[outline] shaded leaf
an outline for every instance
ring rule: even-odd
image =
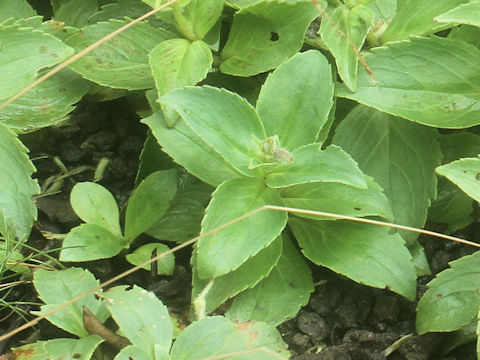
[[[0,23],[7,19],[12,18],[16,20],[20,19],[27,18],[37,15],[35,11],[28,2],[27,0],[2,0],[0,3]]]
[[[266,210],[248,217],[199,240],[197,248],[198,262],[198,274],[201,279],[208,279],[218,277],[236,269],[251,257],[270,244],[279,236],[287,221],[287,214],[282,212]],[[215,190],[202,222],[201,234],[205,234],[214,229],[265,205],[282,205],[281,199],[275,190],[266,188],[262,180],[246,179],[234,179],[223,183]]]
[[[361,66],[358,76],[358,88],[356,93],[351,93],[344,85],[339,85],[336,90],[336,95],[350,99],[391,114],[433,127],[450,128],[464,128],[479,124],[480,102],[480,66],[477,61],[480,56],[480,50],[469,44],[445,38],[435,37],[424,38],[412,37],[407,41],[395,42],[373,49],[364,56],[378,84],[373,82],[370,74]],[[452,56],[452,54],[461,54],[461,56]]]
[[[237,296],[226,314],[229,319],[240,323],[253,320],[256,321],[263,321],[271,325],[276,326],[291,317],[293,317],[297,314],[301,307],[307,304],[310,296],[314,289],[309,267],[297,250],[290,239],[284,236],[282,256],[269,275],[257,284],[254,288],[246,290]]]
[[[267,136],[278,135],[282,147],[290,151],[297,149],[301,146],[315,142],[320,131],[327,120],[332,104],[333,88],[331,68],[327,60],[319,51],[310,50],[306,52],[297,54],[279,66],[267,79],[262,87],[257,103],[257,111],[264,126]]]
[[[215,24],[222,14],[224,0],[191,0],[187,6],[183,10],[186,21],[190,24],[191,28],[197,39],[203,39],[208,32]]]
[[[390,234],[389,229],[372,225],[341,220],[333,221],[321,221],[305,220],[298,218],[290,218],[289,224],[305,256],[315,263],[326,267],[336,272],[346,276],[360,283],[377,288],[387,288],[413,301],[416,293],[416,276],[410,253],[406,247],[402,238],[397,234]]]
[[[127,260],[130,264],[137,266],[143,263],[152,258],[153,251],[156,249],[156,254],[159,255],[164,252],[170,250],[169,247],[161,243],[149,243],[138,248],[133,252],[125,256]],[[166,256],[157,260],[157,274],[162,275],[172,275],[174,270],[175,262],[175,258],[174,254],[170,254]],[[151,266],[150,264],[143,267],[146,270],[151,270]]]
[[[89,16],[95,13],[98,9],[98,4],[97,0],[68,0],[70,1],[63,2],[61,6],[55,10],[54,15],[55,20],[63,22],[68,25],[76,27],[81,27],[87,25]]]

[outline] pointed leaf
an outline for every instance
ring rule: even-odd
[[[148,54],[159,42],[172,38],[172,34],[160,28],[154,28],[146,22],[142,22],[123,32],[93,51],[71,64],[70,68],[87,79],[102,85],[114,88],[122,88],[132,90],[147,89],[155,86],[148,61]],[[110,20],[110,22],[103,22],[85,27],[80,31],[68,38],[66,42],[78,52],[126,24],[126,21]]]
[[[226,43],[220,56],[223,62],[219,67],[222,72],[233,75],[249,76],[264,72],[276,67],[285,60],[299,51],[303,44],[303,37],[309,25],[318,15],[318,11],[310,0],[298,0],[292,3],[278,0],[266,0],[242,9],[235,14],[232,26]]]
[[[191,0],[189,4],[184,9],[184,16],[186,20],[190,25],[194,34],[195,34],[197,39],[203,39],[208,32],[215,24],[222,14],[224,0]]]
[[[211,313],[228,299],[233,297],[242,291],[254,286],[262,279],[270,273],[277,263],[282,252],[282,238],[278,239],[242,264],[238,269],[219,277],[215,278],[213,284],[205,297],[206,313]],[[209,282],[209,280],[202,280],[198,278],[198,272],[196,268],[196,256],[194,253],[192,263],[194,266],[192,280],[193,285],[192,298],[195,299]]]
[[[117,205],[113,196],[107,189],[100,185],[92,182],[82,182],[76,184],[71,191],[70,198],[71,205],[76,214],[86,223],[95,224],[103,227],[119,238],[123,237],[122,236],[119,223],[119,214]]]
[[[297,314],[301,307],[307,304],[310,296],[314,289],[310,269],[289,238],[284,237],[283,245],[283,253],[277,265],[270,274],[253,288],[245,291],[236,297],[232,305],[225,315],[230,319],[240,323],[253,320],[256,321],[263,321],[271,325],[276,326],[291,317],[293,317]]]
[[[282,198],[286,206],[301,209],[329,212],[343,215],[360,217],[369,216],[378,216],[382,217],[388,221],[393,221],[393,214],[388,200],[380,186],[370,177],[366,176],[368,188],[364,189],[354,187],[338,183],[317,183],[297,185],[286,189],[281,193]],[[297,213],[294,215],[313,219],[332,220],[332,218],[328,218],[305,214]]]
[[[428,289],[419,301],[417,308],[416,328],[419,334],[434,331],[451,331],[459,329],[467,324],[477,316],[480,303],[480,251],[452,262],[450,262],[450,268],[439,273],[436,278],[428,283]]]
[[[358,76],[358,88],[356,93],[351,93],[344,85],[339,85],[336,90],[336,95],[350,99],[391,114],[399,116],[429,126],[445,128],[464,128],[480,124],[480,65],[477,60],[480,56],[480,50],[469,44],[444,38],[434,37],[425,38],[413,37],[407,41],[395,42],[382,47],[374,48],[370,53],[366,53],[364,57],[375,79],[361,67]],[[462,54],[456,58],[450,54]]]
[[[153,134],[165,153],[169,154],[176,162],[184,167],[192,174],[210,185],[216,186],[225,181],[233,178],[237,178],[242,175],[236,170],[214,149],[193,132],[191,128],[181,119],[176,122],[174,127],[169,126],[165,120],[161,112],[159,110],[151,116],[142,121],[149,126]]]
[[[411,35],[424,35],[433,33],[453,26],[447,24],[443,24],[433,21],[435,17],[463,3],[466,3],[470,0],[425,0],[421,1],[415,0],[404,0],[404,6],[398,6],[397,13],[385,32],[382,39],[383,42],[406,39]]]
[[[40,69],[49,67],[61,62],[73,54],[74,50],[53,36],[43,32],[29,28],[20,28],[16,25],[11,26],[0,27],[0,99],[5,99],[15,94],[34,81]]]
[[[311,144],[302,147],[292,152],[294,160],[291,164],[284,166],[275,172],[266,176],[266,183],[269,187],[276,188],[281,188],[301,184],[319,182],[335,182],[366,189],[367,185],[364,176],[353,159],[344,151],[340,147],[333,145],[324,150],[321,150],[319,144]]]
[[[328,18],[323,16],[319,33],[334,57],[337,65],[338,72],[344,83],[351,91],[356,91],[357,85],[357,73],[359,52],[362,47],[368,32],[374,21],[374,13],[368,6],[360,4],[350,9],[347,5],[342,5],[335,8]],[[344,35],[339,34],[339,28],[343,33]]]
[[[169,247],[161,243],[149,243],[138,248],[133,252],[125,256],[127,260],[130,264],[137,266],[143,263],[152,258],[153,251],[156,250],[156,254],[159,255],[164,252],[170,250]],[[170,254],[166,256],[157,260],[157,275],[172,275],[174,270],[175,264],[175,258],[174,254]],[[151,271],[151,265],[147,265],[142,268]]]
[[[346,276],[360,283],[377,288],[387,288],[413,301],[416,293],[416,276],[410,253],[405,246],[402,238],[397,234],[390,234],[389,229],[368,224],[344,221],[316,221],[293,218],[288,222],[305,256],[315,263],[326,267],[336,272]]]
[[[478,202],[480,202],[480,158],[464,158],[436,168],[436,172],[441,175],[446,177],[451,181],[462,189],[468,195]]]
[[[46,127],[58,124],[66,119],[66,115],[74,110],[74,104],[78,102],[88,91],[91,84],[69,69],[65,69],[57,74],[53,77],[46,80],[1,110],[0,111],[0,122],[2,122],[18,133],[25,132],[31,132]]]
[[[36,13],[27,0],[2,0],[0,3],[0,23],[9,18],[12,18],[16,20],[20,19],[27,18],[37,15]]]
[[[257,103],[257,111],[265,128],[267,136],[278,135],[281,146],[290,151],[297,149],[301,146],[315,142],[320,131],[327,120],[329,112],[333,104],[332,98],[333,94],[333,88],[331,68],[327,60],[319,51],[310,50],[303,53],[299,53],[278,67],[267,79],[262,87]]]
[[[126,211],[125,220],[125,238],[127,242],[131,242],[142,233],[147,231],[152,226],[164,215],[176,193],[177,187],[178,173],[175,168],[170,170],[158,171],[153,173],[143,180],[133,192],[129,199]]]
[[[284,342],[275,328],[262,323],[251,322],[240,324],[236,324],[225,318],[218,316],[204,319],[193,323],[185,330],[181,334],[172,347],[171,356],[171,360],[186,360],[216,357],[227,358],[233,360],[258,360],[289,359],[289,353]]]
[[[270,244],[277,238],[285,226],[287,219],[287,214],[283,212],[265,210],[245,218],[229,226],[207,236],[199,240],[197,249],[198,261],[198,274],[201,279],[207,279],[217,277],[236,269],[251,257]],[[265,205],[282,205],[281,199],[275,190],[266,188],[262,180],[246,179],[234,179],[221,184],[214,193],[203,220],[201,234],[204,234],[216,228]]]
[[[36,180],[31,179],[32,173],[36,171],[34,166],[28,157],[26,148],[9,128],[0,122],[0,232],[5,238],[16,237],[20,240],[24,240],[30,233],[33,223],[37,216],[37,210],[32,198],[33,195],[40,193],[40,188]]]
[[[70,268],[60,271],[48,271],[43,269],[39,269],[34,272],[33,282],[40,299],[47,304],[41,306],[41,311],[36,311],[35,314],[39,315],[43,314],[88,291],[97,288],[96,292],[102,291],[98,289],[99,283],[89,271],[78,268]],[[105,321],[109,315],[102,301],[98,300],[93,293],[75,302],[68,305],[62,309],[51,315],[47,316],[48,320],[55,325],[67,331],[80,337],[84,337],[89,335],[83,324],[83,312],[82,307],[85,306],[91,311],[100,322]]]
[[[67,235],[63,242],[60,258],[61,261],[81,262],[109,258],[118,254],[125,247],[125,243],[122,238],[119,238],[113,234],[106,228],[96,224],[83,224],[72,229]]]
[[[213,59],[211,51],[206,43],[202,41],[194,41],[193,43],[185,39],[172,39],[163,41],[150,52],[149,57],[149,61],[155,81],[159,96],[166,94],[173,90],[181,88],[188,85],[195,85],[206,77],[208,71],[211,67]]]
[[[247,176],[255,176],[259,172],[247,168],[251,158],[257,155],[258,149],[258,142],[265,139],[265,132],[260,120],[254,108],[238,95],[226,90],[206,86],[204,87],[193,87],[175,91],[168,94],[159,99],[160,104],[179,115],[192,130],[198,136],[229,163],[241,172]]]
[[[173,332],[173,326],[167,308],[154,294],[134,285],[131,290],[126,290],[127,286],[117,286],[105,293],[107,300],[107,306],[113,318],[122,330],[122,332],[132,343],[150,354],[150,358],[154,360],[155,345],[159,345],[165,349],[169,349],[171,345]]]
[[[441,154],[437,140],[438,134],[436,130],[394,117],[363,106],[356,106],[348,115],[337,128],[333,142],[341,146],[356,160],[363,171],[374,178],[377,183],[383,188],[387,197],[390,201],[396,223],[414,227],[422,228],[426,222],[427,211],[431,201],[436,195],[436,178],[434,174],[434,168],[440,164]],[[419,236],[413,232],[401,232],[403,238],[410,244]]]
[[[181,243],[191,239],[200,233],[200,225],[207,205],[210,200],[213,189],[206,184],[200,184],[186,187],[178,190],[175,197],[171,202],[170,207],[163,217],[146,232],[157,239],[179,242],[177,243]]]
[[[103,340],[99,335],[91,335],[78,339],[73,339],[61,338],[45,341],[38,341],[34,343],[18,347],[13,349],[14,359],[17,360],[38,360],[51,359],[74,360],[87,360],[91,358],[96,348]]]

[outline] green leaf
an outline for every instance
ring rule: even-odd
[[[357,85],[357,75],[359,51],[362,47],[368,32],[374,21],[374,13],[367,5],[357,5],[351,9],[345,5],[341,5],[334,9],[329,18],[323,16],[319,32],[326,45],[334,57],[337,65],[338,72],[346,87],[352,91],[356,91]],[[339,34],[339,28],[343,33],[343,35]]]
[[[416,276],[410,253],[405,246],[402,238],[397,234],[390,234],[389,229],[373,225],[340,220],[334,221],[321,221],[305,220],[298,218],[291,218],[289,224],[305,256],[316,264],[324,266],[336,272],[346,276],[360,283],[377,288],[387,288],[413,301],[416,293]]]
[[[474,26],[480,26],[480,3],[476,2],[471,2],[469,3],[462,4],[455,8],[454,8],[447,12],[435,17],[434,20],[441,23],[450,23],[450,22],[466,24]]]
[[[449,32],[448,38],[454,40],[460,40],[467,43],[471,44],[480,49],[480,28],[472,26],[466,25],[462,25],[454,28]]]
[[[318,15],[318,11],[310,0],[298,0],[294,2],[288,2],[276,0],[266,0],[247,7],[243,8],[235,14],[232,26],[226,43],[220,56],[223,62],[220,66],[221,71],[228,74],[243,76],[250,76],[273,69],[285,60],[300,50],[303,44],[303,37],[309,25]]]
[[[125,238],[127,242],[131,242],[142,233],[146,231],[157,222],[164,215],[168,208],[171,200],[175,197],[177,189],[178,172],[175,168],[170,170],[158,171],[150,175],[139,184],[130,197],[127,206],[125,220]]]
[[[241,97],[234,93],[221,89],[206,86],[204,87],[194,87],[177,90],[166,95],[159,99],[160,104],[179,115],[197,136],[198,136],[232,166],[246,176],[257,176],[258,171],[248,168],[251,157],[257,156],[260,141],[265,139],[265,131],[255,109]]]
[[[54,16],[55,20],[63,22],[68,25],[76,27],[81,27],[89,24],[88,18],[98,10],[98,4],[97,0],[70,0],[65,2],[54,12]]]
[[[99,335],[91,335],[78,339],[73,339],[61,338],[45,341],[40,341],[13,349],[13,355],[15,360],[40,360],[51,359],[74,360],[87,360],[91,358],[96,348],[103,340]]]
[[[39,70],[48,67],[52,66],[61,62],[73,54],[73,49],[66,45],[55,37],[43,32],[29,28],[20,28],[16,25],[0,27],[0,99],[8,98],[21,90],[35,80]]]
[[[368,188],[362,189],[338,183],[315,183],[298,185],[287,188],[281,192],[281,196],[286,206],[294,208],[335,213],[343,215],[360,217],[369,216],[379,216],[389,221],[393,221],[393,214],[389,202],[382,189],[371,177],[365,176]],[[296,213],[295,215],[307,218],[327,220],[334,220],[331,218],[321,217],[312,215]]]
[[[186,123],[181,119],[176,122],[174,128],[168,125],[160,111],[141,121],[149,126],[153,134],[161,146],[163,151],[168,154],[179,164],[192,174],[210,185],[216,186],[226,180],[241,177],[240,173],[236,170],[216,151],[204,141],[188,127]]]
[[[292,152],[294,160],[291,164],[285,165],[275,172],[266,176],[266,185],[273,188],[281,188],[301,184],[317,182],[335,182],[366,189],[367,185],[363,174],[354,160],[344,151],[340,147],[333,145],[322,151],[319,144],[311,144],[302,147]]]
[[[237,8],[242,8],[247,7],[264,1],[266,0],[226,0],[226,3],[230,6]]]
[[[288,237],[284,237],[283,246],[283,252],[277,265],[270,274],[253,288],[245,291],[235,298],[234,302],[225,315],[233,321],[240,322],[253,321],[264,321],[270,325],[277,326],[288,318],[292,318],[297,314],[301,307],[307,304],[310,296],[314,289],[309,267],[304,260]]]
[[[30,233],[33,223],[37,216],[37,210],[32,198],[33,195],[41,193],[38,185],[37,180],[33,180],[31,176],[36,170],[34,166],[28,157],[26,148],[9,128],[0,122],[0,232],[5,237],[15,236],[21,241],[26,239]]]
[[[276,329],[263,323],[250,322],[242,324],[236,324],[225,318],[218,316],[204,319],[193,323],[185,330],[181,334],[172,347],[171,356],[171,360],[184,360],[199,359],[213,357],[227,358],[233,360],[258,360],[289,359],[289,353],[285,344]]]
[[[133,252],[125,256],[127,260],[130,264],[137,266],[143,263],[152,258],[152,254],[155,249],[158,256],[159,255],[164,252],[170,250],[169,247],[161,243],[150,243],[140,247]],[[174,270],[175,262],[175,258],[174,254],[170,254],[160,259],[157,262],[157,275],[172,275]],[[141,267],[146,270],[151,270],[151,264]]]
[[[40,311],[33,312],[38,315],[43,314],[88,291],[98,288],[99,283],[89,271],[78,268],[69,268],[61,271],[48,271],[43,269],[39,269],[34,272],[33,281],[36,290],[40,298],[47,305],[42,305]],[[100,322],[105,321],[109,316],[104,304],[93,295],[93,293],[70,304],[51,315],[47,316],[47,320],[59,327],[67,331],[80,337],[84,337],[90,334],[85,330],[83,323],[83,311],[82,307],[85,306],[91,311]],[[97,289],[97,293],[102,291]]]
[[[134,285],[132,289],[126,290],[127,286],[117,286],[105,293],[107,300],[107,306],[113,318],[122,330],[123,335],[127,337],[133,345],[137,346],[150,354],[150,359],[154,359],[155,345],[159,345],[165,349],[169,349],[171,345],[173,332],[173,326],[166,306],[152,293]]]
[[[464,158],[436,168],[436,172],[440,175],[447,177],[452,182],[458,186],[463,191],[477,202],[480,202],[480,158]]]
[[[480,251],[471,255],[462,257],[461,259],[450,262],[450,268],[439,273],[436,278],[428,283],[428,289],[419,301],[417,308],[416,327],[419,334],[434,331],[441,331],[443,332],[456,330],[466,325],[477,316],[480,303],[480,258]]]
[[[214,279],[210,289],[206,295],[204,300],[206,305],[206,313],[211,313],[228,299],[233,297],[244,290],[255,286],[258,282],[269,274],[278,262],[282,251],[282,240],[280,236],[278,239],[242,264],[238,269]],[[196,257],[193,253],[192,261],[192,265],[194,265],[192,279],[193,286],[192,295],[192,300],[197,297],[209,282],[209,280],[201,280],[198,276],[198,272],[196,266]]]
[[[149,59],[159,96],[166,94],[173,90],[181,88],[188,85],[195,85],[206,77],[208,71],[211,67],[213,59],[212,54],[207,44],[202,41],[194,41],[193,43],[184,39],[172,39],[163,41],[150,52]]]
[[[30,132],[46,127],[58,124],[66,119],[66,115],[75,109],[73,104],[77,103],[88,91],[90,86],[89,82],[83,79],[77,74],[67,69],[56,74],[53,77],[46,80],[35,87],[9,105],[0,110],[0,122],[4,123],[17,133]],[[2,99],[1,103],[8,99]]]
[[[170,360],[167,350],[161,347],[157,346],[155,350],[156,350],[154,357],[146,350],[138,346],[133,345],[129,345],[121,350],[115,357],[114,360],[153,360],[151,359],[158,360]]]
[[[480,144],[480,136],[472,133],[466,132],[459,132],[455,133],[448,134],[440,136],[440,143],[441,149],[443,156],[443,163],[448,163],[461,158],[471,157],[475,157],[479,154]]]
[[[208,279],[218,277],[238,268],[243,263],[273,242],[279,235],[285,226],[287,219],[287,214],[283,212],[265,210],[243,219],[227,227],[217,231],[199,240],[197,248],[198,262],[198,274],[201,279]],[[275,190],[266,188],[262,180],[246,179],[233,179],[222,184],[215,190],[202,222],[201,234],[205,234],[214,229],[265,205],[281,205],[282,201],[278,194]]]
[[[118,237],[113,234],[106,228],[96,224],[83,224],[70,230],[63,242],[60,258],[61,261],[67,261],[76,262],[89,261],[113,257],[119,253],[122,249],[126,247],[123,239]]]
[[[76,214],[86,223],[95,224],[106,229],[118,238],[122,238],[122,235],[119,223],[119,213],[117,205],[113,196],[107,189],[100,185],[92,182],[82,182],[76,184],[71,191],[70,198],[71,205]]]
[[[414,0],[404,0],[405,4],[398,7],[396,16],[395,16],[385,32],[382,39],[384,43],[389,41],[406,39],[411,35],[427,35],[453,26],[449,24],[441,24],[433,20],[435,17],[463,3],[466,3],[470,0],[426,0],[422,1]]]
[[[154,87],[154,82],[148,62],[148,53],[160,42],[172,38],[174,35],[165,30],[152,27],[147,22],[142,22],[123,32],[93,51],[71,64],[70,68],[87,79],[104,86],[133,90],[146,89]],[[126,24],[126,21],[112,20],[108,22],[103,22],[86,27],[69,37],[66,42],[78,52]]]
[[[143,2],[147,4],[153,8],[156,8],[161,6],[168,2],[170,0],[142,0]],[[180,7],[182,8],[186,6],[192,0],[180,0],[171,5],[171,7]]]
[[[267,136],[278,135],[281,146],[291,151],[301,146],[315,142],[318,135],[328,118],[328,114],[333,104],[333,88],[331,68],[327,60],[319,51],[311,50],[298,54],[282,64],[272,73],[268,77],[260,92],[257,104],[257,111],[265,128]]]
[[[27,0],[2,0],[0,3],[0,23],[7,19],[12,18],[16,20],[20,19],[27,18],[37,15],[36,13]]]
[[[396,223],[419,228],[424,226],[427,216],[427,211],[431,201],[436,196],[436,178],[434,172],[435,167],[440,164],[441,154],[437,140],[438,134],[436,130],[379,112],[373,109],[362,106],[356,106],[348,115],[337,128],[333,141],[344,149],[356,160],[363,171],[374,178],[377,183],[383,188],[387,197],[390,201]],[[411,232],[401,232],[402,236],[410,245],[419,235]]]
[[[185,19],[190,25],[197,39],[203,39],[208,32],[215,24],[222,14],[224,0],[191,0],[189,4],[183,10]]]
[[[386,20],[388,19],[392,19],[395,17],[397,9],[397,0],[384,0],[380,1],[375,1],[368,4],[368,7],[374,11],[375,15],[375,23],[380,19]]]
[[[480,50],[469,44],[444,38],[434,37],[425,38],[413,37],[406,41],[394,42],[365,54],[364,58],[378,84],[377,85],[362,66],[358,76],[358,88],[356,93],[351,93],[344,85],[339,85],[336,90],[336,96],[348,98],[379,110],[430,126],[445,128],[463,128],[480,124],[480,74],[480,66],[477,61],[480,56]],[[450,54],[462,54],[455,58]]]

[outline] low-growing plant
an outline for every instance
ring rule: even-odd
[[[76,184],[71,193],[71,206],[84,223],[67,233],[58,259],[68,262],[93,261],[123,253],[142,232],[162,241],[144,245],[125,257],[133,264],[146,268],[146,262],[158,261],[154,254],[169,249],[165,241],[183,244],[200,233],[191,258],[193,276],[192,303],[196,321],[179,336],[171,350],[172,325],[165,307],[149,293],[137,287],[128,290],[122,286],[82,298],[54,314],[47,312],[98,285],[92,275],[78,267],[54,272],[34,271],[34,284],[44,304],[39,314],[80,339],[55,339],[14,349],[15,358],[30,350],[40,357],[72,350],[71,358],[90,358],[102,339],[86,328],[84,305],[100,325],[111,315],[129,344],[115,358],[177,359],[218,357],[259,358],[255,351],[263,347],[261,358],[285,358],[288,354],[273,327],[296,314],[307,303],[314,286],[307,260],[369,286],[388,289],[415,301],[417,276],[431,273],[417,233],[375,226],[368,220],[389,222],[422,229],[427,221],[446,224],[450,233],[472,224],[473,201],[480,201],[477,129],[457,131],[479,125],[479,44],[478,2],[462,0],[376,0],[176,0],[117,0],[51,0],[52,19],[45,22],[25,0],[4,0],[0,7],[0,88],[0,232],[3,237],[3,269],[17,270],[8,259],[23,260],[18,244],[26,244],[37,213],[32,197],[40,192],[27,151],[16,135],[61,123],[81,98],[108,100],[126,96],[149,104],[136,104],[143,123],[150,127],[141,156],[136,187],[126,206],[123,232],[118,208],[110,191],[91,181]],[[417,332],[471,329],[480,308],[477,253],[459,259],[432,281],[418,305]],[[160,274],[172,274],[174,260],[171,254],[156,265]],[[232,304],[223,317],[205,317],[232,297]],[[59,72],[53,77],[43,70],[61,63]],[[130,22],[154,8],[148,21]],[[471,338],[466,330],[450,346]],[[148,306],[160,315],[154,319],[144,314]],[[216,339],[199,337],[200,331],[213,332]],[[55,292],[48,292],[51,282],[58,286]],[[20,92],[35,80],[29,92]],[[437,181],[436,173],[450,179]],[[252,331],[261,334],[251,342]],[[288,207],[304,210],[288,213]],[[216,343],[230,344],[222,350]],[[149,305],[132,306],[142,301]]]

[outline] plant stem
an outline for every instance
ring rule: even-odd
[[[172,11],[176,22],[177,28],[187,39],[193,42],[193,41],[197,40],[196,34],[194,32],[191,26],[186,19],[183,14],[183,9],[179,7],[173,7]]]

